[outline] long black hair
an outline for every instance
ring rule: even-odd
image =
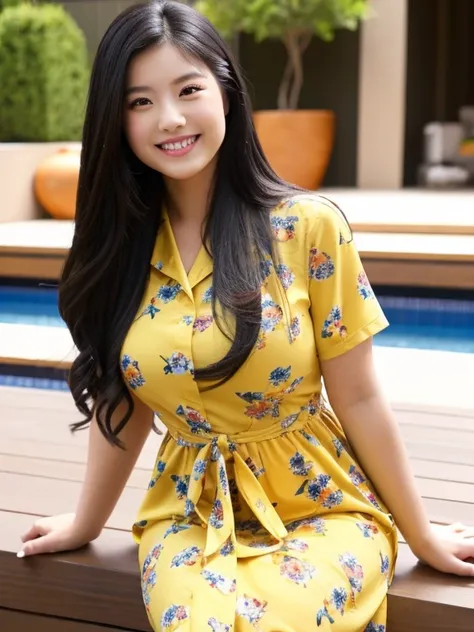
[[[209,21],[189,6],[170,0],[156,0],[133,6],[119,15],[107,30],[99,46],[93,66],[84,126],[74,236],[59,286],[59,309],[79,352],[70,369],[69,383],[77,408],[86,418],[72,426],[74,430],[84,427],[95,417],[104,435],[111,443],[120,444],[118,435],[133,413],[133,401],[120,371],[120,353],[126,335],[139,307],[146,284],[153,247],[161,219],[161,205],[165,192],[162,175],[143,164],[130,149],[122,126],[126,72],[130,59],[149,47],[168,41],[185,54],[201,61],[210,69],[226,93],[229,104],[224,141],[219,151],[214,187],[204,234],[204,242],[213,259],[213,313],[217,302],[234,324],[232,333],[218,321],[218,325],[231,341],[229,352],[217,363],[196,371],[195,379],[220,384],[231,378],[247,359],[257,340],[261,323],[261,287],[263,280],[262,260],[269,255],[275,260],[269,211],[290,194],[301,190],[282,181],[269,166],[255,132],[250,101],[243,78],[226,44]],[[124,399],[129,407],[120,423],[112,427],[112,414]]]

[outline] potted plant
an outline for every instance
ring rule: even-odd
[[[304,54],[314,36],[329,42],[334,39],[336,29],[357,30],[361,20],[367,17],[371,0],[197,0],[194,7],[207,17],[226,38],[240,32],[251,34],[258,43],[268,39],[279,39],[287,50],[287,62],[282,74],[275,109],[255,112],[254,119],[259,138],[267,157],[275,170],[284,179],[309,189],[318,189],[326,170],[333,146],[335,116],[332,111],[298,109],[300,96],[304,81]]]
[[[11,0],[0,0],[3,9],[0,13],[0,62],[0,186],[3,198],[0,221],[31,219],[41,215],[41,207],[55,216],[72,213],[75,203],[80,145],[89,76],[89,61],[85,36],[68,12],[59,4]]]

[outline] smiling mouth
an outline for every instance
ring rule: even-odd
[[[195,136],[190,136],[182,141],[178,142],[157,144],[156,147],[166,152],[180,152],[190,147],[195,144],[198,139],[199,139],[200,135],[193,135]]]

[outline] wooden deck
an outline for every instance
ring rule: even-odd
[[[149,631],[142,603],[135,546],[128,531],[147,485],[160,437],[151,435],[124,492],[101,537],[92,545],[79,551],[18,561],[15,554],[20,545],[20,535],[36,517],[74,510],[85,469],[87,433],[70,435],[67,424],[78,418],[70,394],[3,388],[0,392],[0,553],[0,631],[7,632],[30,630],[37,632],[66,632]],[[458,520],[474,524],[474,407],[452,408],[402,404],[393,404],[411,459],[419,487],[433,521],[444,522]],[[472,632],[474,625],[474,581],[441,574],[418,564],[406,545],[402,541],[395,579],[390,591],[388,632]]]
[[[444,192],[432,192],[419,190],[369,191],[354,189],[332,189],[319,192],[333,200],[343,208],[354,231],[356,242],[369,277],[373,285],[432,287],[474,290],[474,191]],[[58,279],[73,236],[73,222],[47,219],[0,224],[0,277],[23,279],[38,278],[54,281]]]

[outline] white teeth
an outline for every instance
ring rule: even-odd
[[[196,140],[198,136],[193,136],[181,142],[177,143],[167,143],[160,145],[160,147],[166,150],[176,150],[183,149],[189,145],[193,144]]]

